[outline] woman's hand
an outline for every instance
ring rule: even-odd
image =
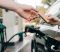
[[[38,16],[38,12],[31,6],[27,5],[21,5],[21,6],[17,8],[16,12],[21,16],[26,19],[30,21],[31,20],[37,17]]]
[[[32,6],[20,4],[17,3],[12,1],[13,0],[0,0],[0,7],[6,9],[11,10],[15,12],[24,18],[30,21],[31,20],[37,16],[37,12]]]

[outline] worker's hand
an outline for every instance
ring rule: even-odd
[[[47,22],[51,24],[60,25],[60,19],[57,17],[50,15],[46,15],[48,16],[45,16]]]
[[[25,5],[23,5],[17,9],[17,13],[24,18],[30,21],[31,20],[37,17],[38,16],[38,12],[31,6]]]

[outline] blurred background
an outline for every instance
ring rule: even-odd
[[[10,10],[5,10],[5,9],[2,9],[0,8],[0,19],[2,19],[3,23],[6,27],[7,42],[15,34],[19,32],[21,32],[24,31],[25,27],[28,25],[29,26],[30,25],[30,26],[33,25],[33,26],[36,26],[39,27],[40,26],[40,24],[43,24],[45,21],[42,18],[39,18],[39,17],[36,18],[29,22],[29,21],[28,21],[20,17],[18,14],[15,13],[16,12],[10,11]],[[13,0],[15,2],[20,4],[21,3],[21,4],[27,4],[27,5],[30,5],[33,6],[34,8],[36,8],[37,11],[40,13],[45,14],[48,10],[53,4],[56,0]],[[30,50],[31,48],[30,48],[31,44],[28,44],[26,48],[24,47],[25,48],[23,51],[20,52],[24,52],[24,51],[27,52],[27,50],[28,50],[28,52],[32,51]],[[17,42],[19,40],[19,36],[14,37],[10,42]],[[25,40],[25,42],[23,42],[23,45],[26,45],[24,43],[26,43],[28,39],[29,40],[28,42],[31,41],[29,39],[31,39],[31,37],[28,36],[27,39]],[[50,28],[53,29],[57,31],[57,27],[54,28]],[[45,26],[43,25],[42,27],[44,27],[42,28],[43,31],[43,28],[44,28],[45,31]],[[28,33],[28,35],[30,35],[31,36],[31,34]],[[48,32],[49,35],[51,32]],[[48,30],[50,27],[48,27]],[[55,35],[57,32],[56,33],[54,32]],[[20,47],[19,45],[21,45],[19,44],[18,46]],[[47,28],[47,27],[46,27]],[[60,31],[59,31],[60,32]],[[52,33],[53,34],[53,33]],[[29,48],[29,49],[28,49]]]

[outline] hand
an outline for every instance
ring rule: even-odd
[[[30,21],[31,20],[37,17],[38,16],[37,12],[38,13],[32,6],[25,5],[21,5],[17,10],[17,13],[24,18]]]
[[[60,25],[60,19],[57,17],[50,15],[46,15],[48,16],[44,16],[46,17],[46,21],[51,24]]]
[[[31,20],[37,16],[37,12],[32,6],[20,4],[17,3],[12,1],[13,0],[1,0],[0,3],[0,7],[6,9],[10,10],[15,12],[24,18],[28,20]]]

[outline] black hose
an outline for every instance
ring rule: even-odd
[[[17,35],[21,35],[20,34],[25,32],[21,32],[19,33],[18,33],[12,36],[7,42],[8,43],[11,39]]]
[[[36,30],[36,29],[29,26],[27,26],[27,29],[26,27],[25,32],[28,31],[26,32],[36,33],[40,35],[40,36],[44,36],[46,35],[39,30]]]

